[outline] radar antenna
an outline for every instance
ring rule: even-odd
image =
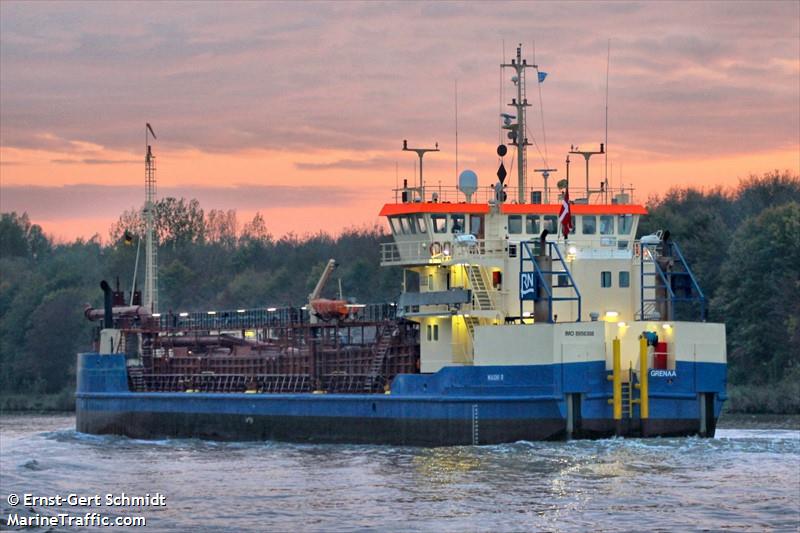
[[[420,201],[424,201],[425,197],[424,192],[423,169],[423,157],[426,152],[439,152],[438,142],[435,143],[435,148],[408,148],[408,141],[404,139],[403,142],[403,151],[412,151],[418,154],[419,160],[419,185],[418,189],[420,196]]]
[[[591,191],[589,184],[589,161],[591,156],[594,155],[604,154],[605,150],[604,143],[600,143],[600,151],[582,151],[576,146],[572,146],[568,154],[577,154],[582,155],[585,159],[586,171],[585,169],[586,191],[586,202],[589,203],[589,197],[591,192],[598,192],[596,191]]]
[[[557,169],[549,168],[542,169],[534,169],[534,172],[541,173],[543,178],[544,186],[544,199],[543,203],[548,204],[549,202],[549,194],[548,179],[551,172],[557,172]]]

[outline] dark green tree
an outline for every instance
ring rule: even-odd
[[[736,383],[768,384],[777,382],[797,369],[800,362],[800,232],[800,203],[791,203],[768,208],[756,216],[747,219],[735,233],[722,266],[721,283],[714,301],[715,315],[727,323],[731,380]]]

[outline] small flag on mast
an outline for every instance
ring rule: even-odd
[[[544,81],[548,74],[547,72],[539,71],[538,74],[538,82],[541,83]]]
[[[565,189],[562,205],[559,214],[559,222],[561,225],[562,233],[565,239],[568,237],[573,228],[571,216],[571,211],[569,201],[568,189]]]
[[[150,133],[153,137],[154,139],[158,139],[157,138],[150,124],[146,122],[146,126]]]

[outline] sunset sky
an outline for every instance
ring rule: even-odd
[[[548,164],[563,173],[568,146],[596,147],[603,141],[607,45],[610,38],[609,141],[612,186],[633,184],[641,201],[672,186],[735,186],[741,178],[777,169],[800,173],[800,1],[779,2],[540,2],[322,3],[0,2],[0,209],[23,212],[59,240],[108,234],[109,226],[123,210],[140,206],[143,198],[144,124],[150,122],[159,138],[153,144],[158,163],[159,196],[198,198],[204,208],[237,209],[242,224],[260,210],[273,234],[328,232],[380,222],[377,214],[399,178],[414,178],[415,155],[399,151],[405,138],[413,146],[439,144],[443,152],[426,157],[425,177],[428,185],[455,184],[454,83],[458,80],[459,167],[475,169],[482,185],[489,185],[496,169],[501,55],[509,59],[519,42],[528,58],[549,74],[541,89],[543,107],[540,111],[536,83],[529,83],[530,131],[544,153],[543,114],[547,161],[534,148],[528,153],[533,167]],[[593,161],[592,177],[602,177],[603,159]],[[570,169],[582,181],[582,163]],[[503,81],[510,96],[509,71]]]

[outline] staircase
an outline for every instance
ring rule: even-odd
[[[392,329],[388,327],[378,329],[378,338],[373,350],[373,358],[368,375],[369,383],[373,390],[380,386],[379,380],[383,377],[383,369],[385,361],[393,340]]]
[[[494,310],[494,306],[485,281],[483,275],[483,271],[482,267],[475,265],[465,265],[466,271],[472,291],[473,309],[483,311]]]
[[[467,316],[463,316],[467,330],[471,339],[474,341],[475,326],[479,325],[479,320],[477,317]]]
[[[659,305],[669,301],[669,308],[674,315],[677,302],[693,303],[698,305],[701,320],[706,320],[706,299],[694,275],[684,257],[677,243],[672,241],[667,241],[657,244],[641,244],[640,279],[640,300],[641,304],[637,319],[643,320],[675,320],[674,316],[660,316],[657,312]],[[658,296],[658,288],[663,289],[665,296]],[[659,257],[663,262],[664,266],[659,264]]]
[[[127,370],[128,374],[129,388],[131,392],[146,392],[146,385],[144,377],[144,366],[136,365],[138,366],[129,366]]]

